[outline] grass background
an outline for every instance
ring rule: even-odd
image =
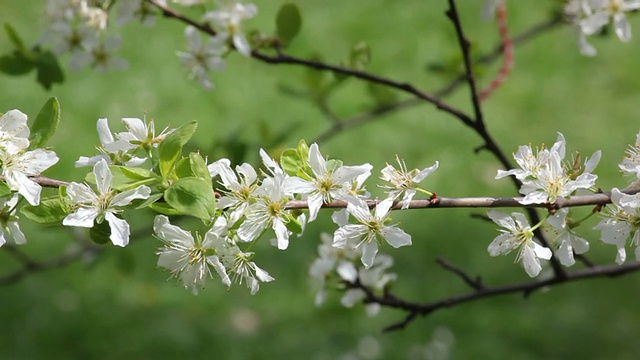
[[[225,359],[278,358],[332,359],[354,349],[362,335],[374,335],[381,341],[383,359],[407,358],[412,347],[428,342],[436,326],[447,326],[456,337],[452,358],[508,359],[637,359],[640,324],[638,275],[592,280],[551,289],[528,298],[509,296],[479,301],[416,320],[404,331],[380,336],[381,328],[404,317],[403,313],[384,309],[377,318],[367,318],[362,307],[343,309],[336,293],[324,306],[315,309],[307,277],[308,266],[314,259],[320,231],[334,231],[327,212],[283,253],[263,244],[255,261],[277,279],[252,296],[242,287],[227,289],[213,281],[196,298],[173,281],[165,282],[168,274],[155,267],[158,240],[143,237],[124,249],[108,246],[94,259],[85,259],[67,267],[31,275],[16,284],[0,287],[0,358],[189,358],[214,356]],[[283,94],[280,87],[302,88],[305,70],[288,66],[271,66],[232,53],[226,70],[212,75],[218,90],[208,93],[186,78],[174,51],[184,49],[183,24],[161,19],[152,30],[133,23],[122,29],[124,57],[131,63],[127,72],[97,73],[89,70],[68,74],[64,84],[44,92],[32,77],[0,77],[0,112],[18,108],[33,118],[49,96],[57,96],[62,105],[62,123],[50,143],[62,160],[45,175],[68,180],[81,180],[86,170],[72,167],[78,156],[92,154],[98,141],[95,126],[98,117],[108,117],[115,132],[121,117],[154,117],[158,126],[176,126],[194,118],[200,125],[191,145],[214,159],[225,155],[217,144],[231,141],[249,143],[249,160],[255,160],[258,148],[293,146],[302,138],[312,139],[331,124],[311,102]],[[637,40],[624,45],[612,36],[592,39],[600,54],[596,58],[579,56],[574,29],[563,25],[516,49],[515,68],[509,79],[483,107],[488,126],[506,152],[515,151],[520,144],[553,143],[557,132],[565,133],[569,149],[589,154],[601,148],[604,155],[598,169],[600,187],[625,186],[616,169],[627,144],[635,139],[640,78],[635,71],[640,52]],[[302,56],[321,54],[330,64],[345,60],[353,43],[366,40],[373,52],[369,71],[432,91],[447,83],[447,77],[425,71],[430,62],[450,62],[458,53],[453,28],[444,15],[446,1],[298,1],[304,20],[303,31],[287,51]],[[426,186],[444,196],[514,195],[509,180],[492,180],[499,164],[486,153],[472,153],[481,140],[453,118],[426,104],[342,133],[322,144],[322,152],[347,164],[372,163],[377,171],[397,153],[412,167],[426,167],[439,160],[441,168],[427,179]],[[515,255],[490,259],[485,249],[496,234],[495,226],[469,218],[482,210],[444,210],[398,212],[393,216],[413,238],[414,246],[398,250],[385,248],[395,259],[399,280],[393,291],[408,299],[427,301],[469,291],[460,281],[434,265],[435,257],[443,257],[494,284],[527,280],[524,271],[512,262]],[[0,12],[2,21],[11,23],[27,43],[36,43],[44,29],[42,0],[2,1]],[[25,221],[22,226],[30,242],[22,249],[38,260],[64,252],[73,242],[70,230],[31,225]],[[498,38],[495,23],[479,21],[481,0],[458,2],[475,54],[491,50]],[[363,84],[349,79],[330,100],[337,115],[349,118],[373,105]],[[548,17],[556,1],[511,1],[509,12],[510,29],[515,34]],[[282,2],[258,0],[259,16],[246,25],[272,34],[276,10]],[[582,229],[593,245],[589,255],[598,262],[613,262],[615,247],[601,244],[591,228],[595,220]],[[447,100],[470,112],[468,92],[463,88]],[[129,219],[133,229],[151,230],[151,213]],[[0,251],[0,271],[7,274],[18,266],[8,255]],[[498,66],[491,66],[480,82],[487,85]],[[0,37],[0,52],[10,51],[5,34]],[[286,133],[285,141],[275,145],[275,136]],[[635,35],[640,24],[632,18]]]

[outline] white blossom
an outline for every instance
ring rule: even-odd
[[[619,167],[624,173],[629,174],[635,176],[634,183],[640,180],[640,132],[637,133],[636,139],[634,144],[629,146],[626,151],[626,156],[619,165]]]
[[[207,277],[213,277],[211,267],[215,270],[224,285],[231,286],[231,281],[217,253],[216,244],[219,235],[215,232],[207,232],[204,239],[197,235],[195,239],[192,234],[170,223],[168,218],[163,215],[157,215],[154,221],[154,235],[166,245],[158,251],[158,265],[170,270],[173,276],[181,279],[186,288],[197,294],[199,288],[202,288]]]
[[[257,7],[252,4],[244,4],[235,1],[231,1],[222,5],[220,10],[209,12],[204,15],[204,20],[212,22],[215,27],[219,28],[221,38],[225,40],[231,38],[233,44],[237,51],[246,56],[250,56],[251,50],[250,45],[241,29],[241,21],[255,17],[257,13]]]
[[[366,269],[373,265],[376,254],[378,251],[378,236],[383,239],[394,248],[411,245],[411,236],[406,233],[401,229],[394,225],[388,226],[384,224],[389,215],[389,211],[394,202],[390,199],[386,199],[376,205],[373,215],[364,201],[357,205],[348,202],[347,208],[348,212],[358,220],[359,224],[347,224],[341,227],[334,232],[334,241],[333,246],[340,248],[357,248],[362,247],[362,253],[361,260]]]
[[[189,78],[197,80],[205,89],[211,89],[215,86],[209,79],[208,72],[214,70],[223,70],[226,66],[221,56],[226,51],[225,44],[225,39],[220,36],[210,37],[203,43],[201,36],[196,28],[192,26],[187,26],[185,30],[185,36],[187,40],[188,48],[187,52],[176,52],[183,65],[189,70]]]
[[[241,241],[248,242],[257,239],[266,228],[272,228],[276,234],[277,248],[283,250],[287,248],[289,243],[289,237],[291,233],[285,225],[291,220],[291,214],[285,208],[288,198],[285,193],[283,187],[284,178],[281,176],[265,178],[256,192],[255,202],[247,207],[245,215],[246,217],[238,229],[237,235]]]
[[[77,210],[66,216],[63,220],[63,225],[92,228],[95,222],[100,223],[105,220],[108,222],[111,231],[109,238],[114,245],[124,247],[129,243],[130,228],[127,222],[115,215],[122,211],[122,207],[129,205],[133,199],[145,199],[149,197],[151,189],[144,185],[118,193],[113,192],[111,188],[112,174],[105,160],[100,160],[94,165],[93,172],[96,181],[97,193],[92,190],[88,185],[72,182],[67,188],[67,193],[73,203],[77,206]]]
[[[555,239],[557,246],[555,253],[561,263],[565,266],[571,266],[575,264],[574,253],[579,254],[586,253],[589,249],[589,243],[584,239],[577,235],[571,228],[567,220],[567,216],[569,212],[569,208],[562,208],[546,220],[557,234]]]
[[[26,242],[26,238],[19,226],[18,222],[19,218],[16,214],[16,207],[19,197],[15,195],[9,198],[6,197],[0,198],[0,247],[6,243],[25,244]]]
[[[616,263],[621,264],[625,262],[626,258],[626,252],[625,247],[627,239],[631,236],[631,244],[636,246],[635,252],[636,258],[640,260],[640,233],[638,224],[640,224],[640,194],[630,195],[625,194],[616,188],[613,188],[611,192],[611,198],[613,205],[605,209],[605,217],[593,228],[601,231],[601,239],[604,243],[616,245],[617,249],[616,259]]]
[[[227,190],[223,190],[223,195],[216,203],[218,208],[231,210],[229,215],[230,223],[234,223],[242,217],[251,200],[254,198],[258,186],[256,182],[257,178],[257,173],[250,164],[246,163],[236,166],[237,176],[230,167],[230,161],[227,159],[221,159],[207,166],[212,177],[220,176],[220,184]]]
[[[146,161],[146,158],[135,157],[127,152],[133,147],[126,139],[120,139],[116,140],[111,132],[106,118],[100,118],[97,122],[97,129],[101,145],[98,149],[102,154],[90,157],[81,156],[75,163],[75,167],[94,166],[99,160],[105,160],[109,164],[132,166],[136,166],[140,165]]]
[[[372,167],[369,163],[357,166],[328,166],[327,162],[319,151],[318,145],[315,143],[310,146],[308,156],[308,164],[312,172],[311,174],[307,174],[309,180],[296,177],[291,177],[288,181],[287,189],[292,192],[304,195],[307,201],[309,210],[309,222],[315,220],[322,205],[335,199],[348,201],[352,197],[346,196],[352,187],[352,183],[359,177],[366,174],[370,174]]]
[[[29,151],[10,152],[8,151],[0,151],[0,162],[4,179],[11,190],[18,191],[30,204],[35,206],[39,205],[40,201],[41,186],[28,177],[38,176],[43,171],[57,163],[59,159],[53,151],[39,148]]]
[[[27,115],[16,109],[5,112],[0,118],[0,151],[5,151],[13,153],[29,148],[29,139],[30,131],[27,122]]]
[[[534,277],[540,273],[541,269],[540,259],[550,260],[552,254],[551,250],[538,244],[534,240],[534,236],[533,231],[524,215],[520,213],[512,213],[511,216],[495,210],[489,210],[488,215],[494,222],[504,228],[499,230],[501,234],[495,238],[489,246],[488,251],[491,256],[506,255],[518,247],[519,251],[515,261],[520,262],[529,276]]]
[[[258,291],[260,282],[269,282],[275,280],[266,271],[260,268],[251,260],[255,253],[245,252],[241,251],[234,241],[227,237],[217,236],[214,240],[214,245],[219,258],[222,263],[226,268],[228,273],[231,277],[231,281],[238,284],[245,282],[251,293],[253,295]],[[216,230],[207,233],[208,235]]]
[[[381,179],[390,183],[390,185],[381,186],[389,190],[389,197],[394,200],[403,195],[402,201],[403,203],[402,209],[407,209],[416,192],[419,183],[425,179],[429,175],[438,168],[439,163],[436,160],[435,164],[422,170],[416,169],[409,171],[408,170],[405,163],[396,156],[396,160],[399,166],[399,169],[395,169],[392,165],[388,164],[386,166],[381,172]]]
[[[580,26],[584,35],[591,35],[598,32],[612,21],[615,32],[620,40],[626,42],[631,39],[631,28],[624,12],[634,11],[640,9],[640,1],[636,0],[588,0],[583,8],[585,11],[585,17],[580,20]]]

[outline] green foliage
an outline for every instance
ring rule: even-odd
[[[285,47],[296,37],[300,30],[302,23],[301,15],[297,6],[292,3],[284,3],[279,10],[276,19],[276,23],[277,35],[283,47]]]
[[[56,97],[51,97],[43,106],[33,122],[29,125],[30,129],[30,133],[29,140],[30,144],[29,148],[32,149],[43,147],[48,140],[55,132],[58,126],[60,119],[60,105]]]
[[[9,75],[16,76],[27,74],[35,68],[35,63],[27,58],[20,52],[15,50],[10,54],[0,56],[0,72],[2,72]]]
[[[37,223],[45,225],[59,225],[67,214],[58,196],[41,200],[39,206],[26,205],[21,207],[20,212],[28,219]]]
[[[44,50],[37,46],[32,49],[28,49],[13,27],[9,24],[5,23],[5,29],[11,42],[15,48],[10,54],[0,56],[0,72],[14,76],[24,75],[30,72],[34,69],[37,69],[37,80],[45,89],[50,90],[54,83],[62,83],[64,80],[64,74],[56,56],[50,50]]]
[[[197,127],[197,121],[192,121],[182,125],[176,129],[163,140],[158,147],[159,159],[159,168],[162,178],[166,180],[170,178],[174,169],[174,167],[180,156],[182,151],[182,148],[193,135]]]
[[[304,179],[310,179],[309,174],[312,172],[308,165],[308,157],[309,149],[304,140],[301,140],[295,149],[291,148],[283,151],[280,157],[280,164],[282,168],[288,175],[300,177]]]
[[[37,80],[46,90],[50,90],[54,83],[62,83],[64,80],[64,75],[57,58],[51,51],[46,50],[36,52]]]
[[[11,189],[9,187],[4,181],[0,181],[0,197],[3,197],[8,195],[12,193]]]
[[[94,221],[94,226],[89,230],[89,234],[92,241],[98,244],[102,245],[108,243],[110,239],[111,232],[109,224],[107,221],[103,221],[99,223]]]
[[[215,195],[210,183],[203,179],[193,178],[183,178],[176,181],[168,188],[164,191],[164,198],[167,204],[184,215],[194,216],[203,220],[209,220],[215,213],[215,206],[216,202]]]

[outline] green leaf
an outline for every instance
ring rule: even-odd
[[[0,181],[0,197],[3,197],[12,193],[11,189],[9,187],[4,181]]]
[[[276,23],[277,35],[283,47],[286,47],[299,32],[302,23],[300,11],[296,5],[292,3],[284,3],[279,10],[276,19]]]
[[[181,126],[168,135],[160,144],[158,147],[159,159],[160,159],[159,168],[163,179],[168,179],[173,169],[176,162],[179,158],[182,152],[182,148],[195,132],[197,125],[196,121],[191,121]]]
[[[209,220],[215,213],[215,194],[209,182],[199,178],[184,178],[178,180],[165,190],[164,195],[166,203],[183,214],[193,216],[205,220]]]
[[[28,49],[25,46],[23,42],[15,30],[9,23],[5,23],[4,26],[10,40],[16,49],[20,52],[24,54],[24,53],[28,53]]]
[[[95,243],[100,244],[105,244],[109,242],[111,233],[110,227],[108,221],[103,221],[100,223],[94,222],[94,226],[89,230],[90,237]]]
[[[37,72],[37,80],[46,90],[50,90],[52,85],[55,83],[62,83],[64,80],[64,75],[57,58],[52,52],[47,50],[39,53],[36,60]]]
[[[289,221],[285,223],[286,228],[294,234],[298,234],[302,233],[303,229],[302,226],[298,220],[292,216],[289,216]]]
[[[0,56],[0,71],[8,75],[16,76],[23,75],[29,72],[35,68],[35,63],[25,57],[19,51],[14,51],[12,54]]]
[[[280,159],[280,164],[285,173],[291,176],[297,176],[299,170],[304,168],[304,165],[298,155],[296,149],[287,149],[282,152]]]
[[[158,212],[158,213],[171,216],[178,215],[182,215],[182,212],[175,209],[168,204],[164,202],[156,202],[154,203],[149,205],[148,207],[154,211]]]
[[[360,70],[364,70],[366,66],[370,63],[371,57],[370,49],[367,43],[363,41],[357,43],[352,47],[350,55],[350,66],[355,69]]]
[[[153,204],[158,200],[163,197],[163,193],[156,193],[158,194],[153,194],[149,196],[146,200],[139,204],[135,209],[137,210],[149,207]]]
[[[33,149],[43,147],[48,139],[51,137],[56,130],[58,126],[60,118],[60,105],[56,97],[51,97],[43,106],[35,119],[30,125],[30,133],[29,140],[30,144],[29,149]]]
[[[211,176],[205,161],[199,153],[193,152],[189,154],[189,162],[190,166],[193,176],[204,180],[208,182],[210,187],[212,185]]]
[[[53,198],[42,199],[38,206],[26,205],[21,208],[20,211],[25,217],[37,223],[48,225],[59,224],[66,217],[67,213],[64,209],[60,200],[57,196]]]

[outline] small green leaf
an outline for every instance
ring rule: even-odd
[[[181,178],[164,191],[164,198],[166,203],[183,214],[193,216],[205,220],[207,220],[215,214],[215,194],[209,182],[199,178]]]
[[[107,221],[103,221],[100,223],[94,222],[94,226],[90,230],[89,232],[91,240],[98,244],[102,245],[108,243],[110,239],[111,232],[109,224]]]
[[[0,197],[3,197],[12,193],[11,189],[9,187],[4,181],[0,181]]]
[[[5,23],[4,26],[10,40],[16,49],[20,52],[24,53],[28,52],[28,51],[23,42],[15,30],[9,23]]]
[[[8,75],[16,76],[23,75],[29,72],[35,68],[35,63],[25,57],[18,51],[14,51],[12,54],[0,56],[0,71]]]
[[[64,209],[58,197],[53,197],[55,198],[42,199],[38,206],[27,205],[23,206],[20,210],[23,215],[36,223],[48,225],[59,224],[66,217],[67,213]]]
[[[299,170],[304,168],[304,165],[298,155],[296,149],[287,149],[282,152],[280,159],[280,164],[285,173],[291,176],[297,176]]]
[[[130,167],[122,166],[118,166],[119,169],[125,177],[134,180],[145,180],[150,178],[157,177],[157,175],[151,171],[141,168]]]
[[[193,176],[204,180],[208,182],[211,187],[212,185],[211,176],[205,161],[199,153],[193,152],[189,154],[189,160],[190,166]]]
[[[57,58],[51,51],[45,51],[39,53],[36,60],[37,72],[37,80],[46,90],[50,90],[52,85],[55,83],[62,83],[64,80],[64,75]]]
[[[162,141],[158,147],[159,159],[160,159],[159,168],[163,179],[168,179],[174,167],[182,152],[182,148],[195,132],[197,125],[196,121],[191,121],[181,126],[172,132]]]
[[[281,43],[285,48],[299,32],[302,23],[300,11],[296,5],[292,3],[285,3],[280,8],[277,15],[276,21],[277,35]]]
[[[146,200],[139,204],[135,209],[137,210],[142,209],[148,207],[153,204],[158,200],[163,197],[163,193],[156,193],[158,194],[153,194],[149,196]]]
[[[366,42],[361,41],[357,43],[352,47],[350,55],[350,66],[355,69],[360,70],[364,70],[366,66],[370,63],[371,57],[370,48]]]
[[[182,215],[182,212],[175,209],[168,204],[164,202],[157,202],[150,204],[148,207],[154,211],[158,212],[158,213],[171,216],[178,215]]]
[[[60,105],[56,97],[51,97],[43,106],[35,119],[30,125],[30,133],[29,140],[30,144],[29,149],[33,149],[43,147],[47,141],[53,134],[56,130],[58,126],[60,118]]]
[[[292,216],[289,216],[289,221],[285,224],[286,228],[294,234],[298,234],[302,233],[303,229],[302,226],[298,220]]]

